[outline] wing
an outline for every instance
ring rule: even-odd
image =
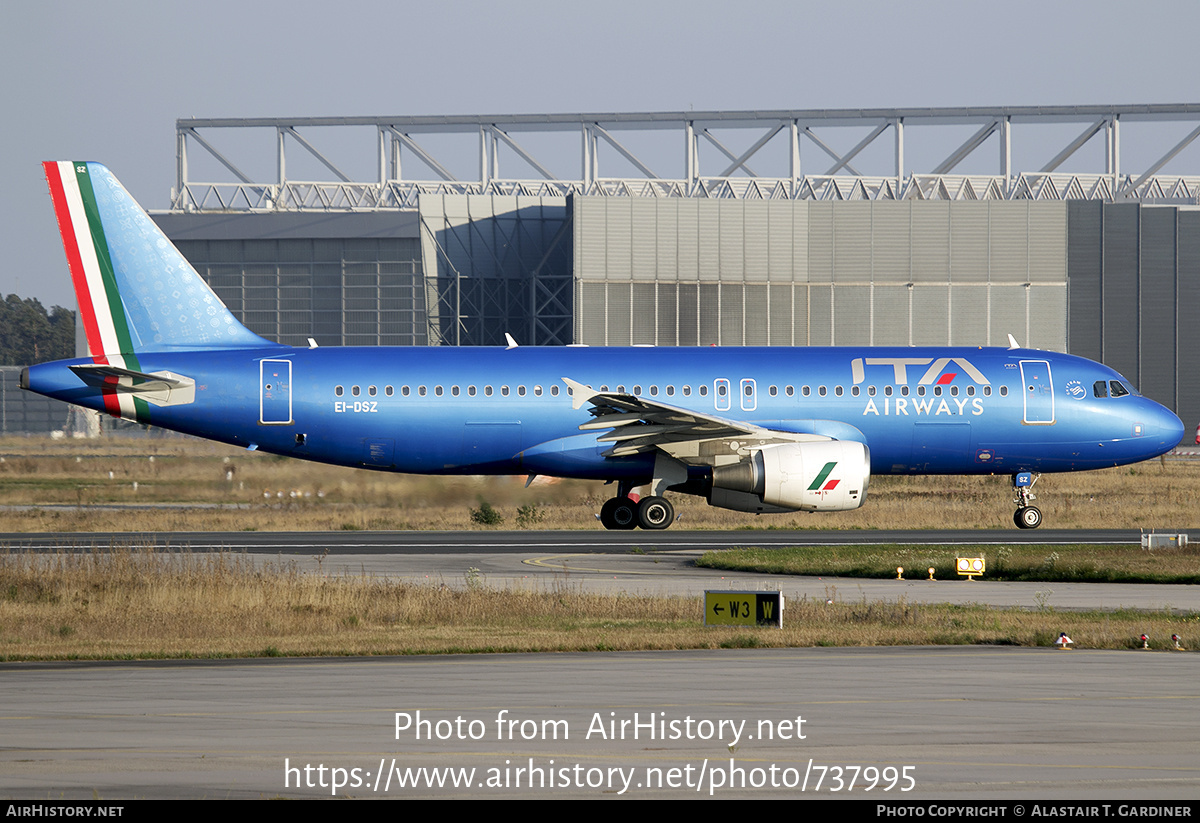
[[[659,449],[688,463],[711,463],[705,457],[720,451],[727,455],[736,454],[749,446],[777,442],[827,441],[834,438],[816,434],[783,432],[675,406],[631,394],[599,391],[564,376],[563,381],[571,390],[573,406],[577,410],[590,403],[589,412],[594,419],[578,426],[581,431],[612,430],[596,440],[615,444],[604,456],[619,457]]]

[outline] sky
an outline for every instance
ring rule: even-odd
[[[1196,2],[1112,2],[1108,0],[822,2],[606,0],[602,3],[549,0],[464,1],[366,0],[259,2],[252,0],[73,2],[69,0],[6,0],[0,4],[0,216],[0,240],[7,254],[0,266],[0,296],[12,293],[74,308],[74,299],[40,162],[57,158],[105,162],[146,209],[165,209],[175,180],[175,119],[185,117],[407,115],[830,108],[1199,103],[1193,62],[1200,7]],[[1195,143],[1166,170],[1200,175],[1200,148]],[[1182,137],[1164,128],[1160,155]]]

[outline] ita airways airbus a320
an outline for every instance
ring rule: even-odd
[[[864,505],[871,474],[1000,474],[1012,476],[1016,525],[1035,529],[1043,519],[1030,490],[1040,473],[1095,469],[1145,461],[1173,449],[1183,437],[1183,424],[1171,411],[1143,396],[1121,375],[1101,364],[1066,354],[1010,348],[673,348],[523,347],[451,348],[290,347],[262,339],[239,323],[105,166],[90,162],[48,162],[45,169],[86,334],[88,357],[31,366],[21,373],[22,388],[122,418],[235,445],[319,462],[406,473],[539,475],[615,481],[617,494],[603,505],[599,520],[609,529],[665,529],[676,519],[667,492],[701,496],[712,506],[753,513],[845,511]],[[629,496],[634,487],[649,487],[639,501]]]

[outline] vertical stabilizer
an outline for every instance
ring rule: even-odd
[[[243,327],[105,166],[98,163],[60,161],[43,163],[68,260],[90,355],[101,362],[104,356],[131,355],[141,352],[222,348],[250,348],[273,345]]]

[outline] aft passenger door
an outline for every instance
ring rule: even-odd
[[[267,425],[284,425],[292,423],[291,361],[263,359],[260,363],[260,414],[259,423]]]

